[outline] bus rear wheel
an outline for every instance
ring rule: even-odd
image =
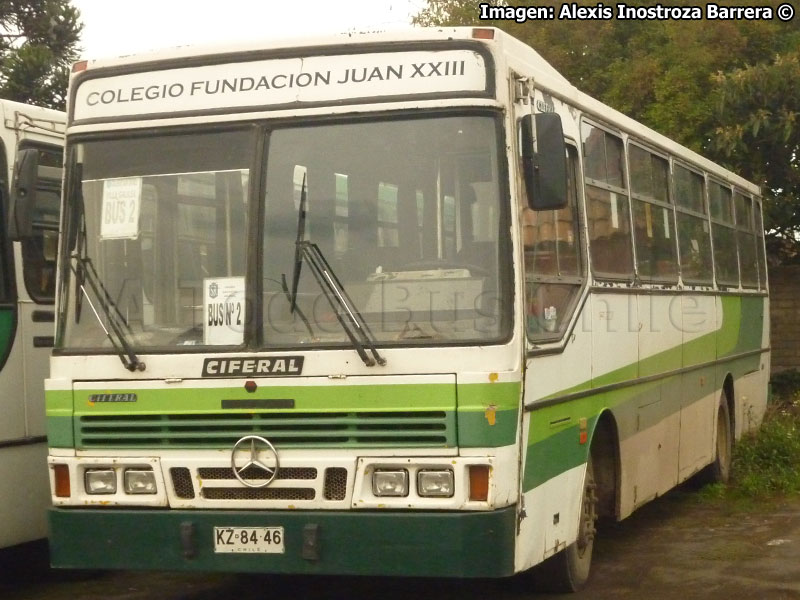
[[[561,592],[575,592],[581,589],[586,583],[589,576],[594,540],[596,535],[597,509],[598,503],[592,458],[590,454],[586,467],[577,539],[574,543],[536,567],[535,577],[538,587],[544,591]]]
[[[716,431],[715,460],[701,472],[701,479],[703,483],[727,483],[730,478],[732,460],[733,436],[731,429],[730,413],[726,396],[724,392],[717,410]]]

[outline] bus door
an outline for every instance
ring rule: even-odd
[[[13,375],[24,385],[25,410],[25,438],[44,436],[45,428],[43,383],[48,374],[49,355],[54,343],[54,301],[60,206],[60,197],[63,151],[61,147],[24,139],[18,144],[9,214],[9,237],[15,242],[13,258],[15,266],[18,316],[14,351],[22,356],[22,368]]]

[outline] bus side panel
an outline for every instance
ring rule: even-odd
[[[18,337],[23,342],[21,352],[24,363],[25,407],[25,416],[26,436],[31,437],[45,437],[46,431],[44,391],[44,381],[49,373],[49,357],[53,346],[54,326],[54,310],[52,305],[34,303],[21,295],[19,305]]]
[[[714,430],[716,419],[716,410],[719,397],[718,388],[715,384],[714,367],[692,369],[683,373],[681,385],[681,426],[680,433],[679,480],[685,480],[710,462],[713,458]],[[693,294],[681,296],[683,326],[682,368],[693,367],[712,361],[715,355],[718,301],[714,296]]]
[[[734,421],[737,439],[745,432],[760,425],[766,405],[768,371],[766,361],[758,351],[762,348],[765,326],[765,298],[758,296],[741,295],[721,297],[722,321],[719,331],[717,349],[718,363],[716,376],[717,387],[721,389],[727,376],[731,375],[734,381],[733,388],[735,403]]]
[[[39,443],[7,447],[0,450],[0,493],[0,548],[46,537],[47,533],[45,516],[49,503],[47,460],[47,443]]]
[[[632,294],[594,293],[589,297],[591,309],[592,353],[591,357],[592,373],[592,388],[637,378],[638,374],[638,363],[639,357],[638,338],[640,326],[636,296]]]
[[[0,308],[0,345],[6,345],[10,346],[8,357],[0,372],[0,388],[3,392],[0,396],[0,443],[5,442],[19,440],[25,437],[24,390],[24,381],[21,375],[23,368],[21,345],[16,334],[15,311],[11,309]]]
[[[537,564],[573,543],[577,539],[578,522],[581,506],[581,494],[586,468],[584,463],[561,473],[522,495],[526,515],[520,525],[515,556],[515,572],[523,571]]]
[[[588,446],[580,444],[581,418],[588,418],[593,424],[593,417],[598,411],[595,407],[600,399],[589,397],[575,402],[567,402],[540,409],[528,410],[523,413],[522,448],[521,507],[525,512],[520,524],[515,555],[515,571],[521,571],[535,565],[576,539],[582,486]],[[590,380],[591,334],[588,324],[583,327],[583,316],[588,314],[588,301],[584,306],[585,315],[579,315],[573,337],[561,354],[528,358],[525,377],[523,406],[535,406],[536,401],[588,388]]]

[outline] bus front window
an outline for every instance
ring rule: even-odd
[[[379,345],[481,343],[503,340],[510,332],[511,274],[507,211],[500,182],[498,117],[473,115],[266,128],[263,207],[248,206],[257,144],[255,129],[87,140],[73,144],[70,153],[67,241],[62,267],[63,295],[57,340],[59,348],[174,351],[187,346],[240,346],[257,342],[263,347],[349,346],[349,337],[337,310],[357,311],[371,331],[371,341]],[[334,291],[319,282],[314,269],[297,261],[302,243],[313,244],[338,281]],[[259,238],[249,239],[248,214],[262,214]],[[252,281],[245,265],[261,262],[260,280]],[[334,299],[342,291],[353,302],[344,309]]]
[[[266,347],[345,343],[346,337],[329,296],[309,269],[302,267],[296,286],[293,279],[297,243],[315,243],[379,344],[431,344],[497,340],[507,333],[510,294],[500,294],[511,269],[500,230],[504,221],[499,178],[496,119],[484,115],[391,120],[275,129],[269,134],[264,219],[263,340]]]
[[[215,282],[243,287],[247,239],[246,218],[252,143],[251,132],[234,131],[205,134],[130,138],[123,140],[87,141],[72,148],[77,162],[71,173],[80,173],[81,182],[70,197],[68,265],[63,271],[68,307],[60,323],[64,333],[58,339],[62,347],[93,348],[110,346],[106,333],[117,320],[129,344],[136,348],[204,344],[204,295]],[[241,329],[222,343],[236,344],[236,334],[241,340]]]

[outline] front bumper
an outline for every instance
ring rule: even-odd
[[[500,577],[513,575],[516,525],[516,506],[510,506],[495,511],[477,512],[257,511],[202,511],[149,509],[52,508],[49,514],[51,563],[59,568],[183,570],[268,573],[462,577]],[[284,527],[285,549],[284,554],[236,554],[214,553],[214,526],[221,527]]]

